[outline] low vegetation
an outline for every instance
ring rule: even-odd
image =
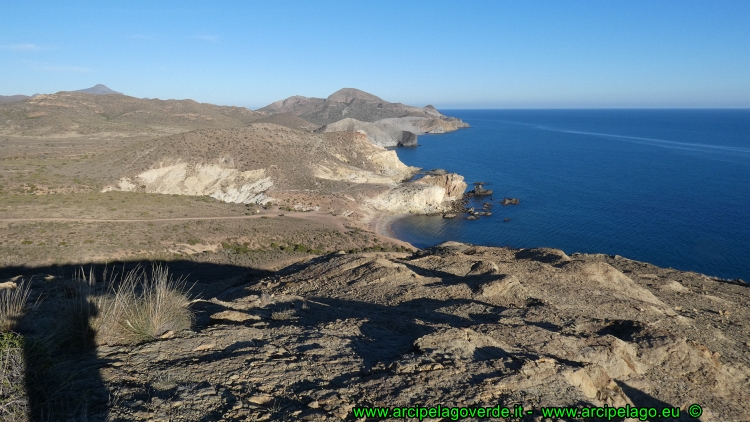
[[[79,338],[91,339],[97,344],[135,344],[156,339],[170,332],[179,332],[190,328],[193,321],[193,315],[189,307],[190,302],[184,279],[173,279],[165,266],[154,266],[149,273],[139,266],[118,278],[114,277],[103,282],[106,287],[104,294],[96,294],[96,281],[93,274],[79,278],[83,292],[72,308],[73,326]]]
[[[87,273],[80,271],[71,279],[52,278],[33,282],[21,282],[16,286],[0,290],[0,421],[55,420],[84,420],[93,402],[101,402],[101,388],[98,384],[98,366],[92,364],[96,358],[95,348],[99,345],[133,345],[172,335],[191,328],[194,320],[185,279],[172,277],[166,266],[155,265],[149,270],[140,266],[120,274],[105,271],[97,280],[93,269]],[[38,297],[47,298],[33,302],[37,305],[29,308],[30,299]]]
[[[20,421],[25,419],[28,403],[24,386],[24,372],[25,368],[23,350],[23,338],[17,334],[9,331],[5,331],[0,334],[0,420],[11,422]]]
[[[20,318],[23,314],[27,304],[30,290],[30,283],[23,282],[18,285],[0,290],[0,331],[5,332],[14,329]]]

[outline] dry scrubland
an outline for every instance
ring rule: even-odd
[[[345,111],[364,119],[409,115],[410,107],[391,103],[379,108],[380,99],[353,89],[332,94],[333,102],[296,96],[270,106],[268,115],[244,109],[177,101],[142,100],[124,96],[65,93],[0,104],[0,241],[0,419],[10,421],[88,421],[353,420],[352,406],[488,406],[521,404],[528,409],[545,405],[681,407],[684,421],[688,405],[702,404],[704,421],[750,420],[748,381],[750,374],[750,296],[746,286],[611,256],[571,254],[551,249],[486,248],[452,242],[421,252],[367,230],[365,224],[381,211],[421,203],[416,210],[439,209],[445,196],[455,196],[466,187],[459,175],[427,177],[434,184],[400,183],[415,172],[356,132],[320,133],[299,116],[311,116],[321,124]],[[205,195],[224,197],[248,186],[264,185],[254,204],[227,203]],[[222,176],[196,196],[157,193],[187,191],[214,173]],[[122,177],[134,183],[116,188]]]
[[[0,420],[97,420],[119,399],[110,395],[99,373],[103,361],[95,356],[102,343],[133,344],[151,341],[167,332],[182,333],[207,316],[188,301],[212,297],[235,284],[311,257],[338,251],[405,251],[405,245],[352,226],[328,212],[303,212],[292,209],[289,200],[279,199],[277,205],[231,204],[204,196],[167,195],[143,192],[101,192],[102,188],[124,174],[153,165],[139,160],[146,152],[170,154],[170,158],[217,159],[234,153],[238,160],[274,159],[290,168],[288,145],[275,146],[270,143],[291,136],[280,127],[264,128],[265,144],[250,143],[251,149],[236,145],[245,129],[233,132],[204,128],[242,128],[262,115],[248,110],[179,101],[142,100],[121,96],[93,96],[76,93],[59,93],[0,108],[0,171],[0,283],[0,371]],[[300,128],[309,124],[292,116],[266,116],[263,121]],[[149,262],[167,263],[183,282],[172,282],[165,273],[152,275]],[[284,182],[289,186],[315,183],[308,172]],[[141,261],[149,271],[131,269]],[[347,189],[351,184],[334,184],[334,189]],[[200,132],[169,137],[201,128]],[[338,134],[326,137],[336,142]]]

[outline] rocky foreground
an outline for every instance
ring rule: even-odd
[[[539,406],[630,406],[680,407],[682,420],[695,420],[686,414],[692,403],[703,407],[702,421],[750,420],[747,384],[750,373],[749,292],[746,286],[719,281],[702,275],[661,268],[615,256],[566,254],[559,250],[490,248],[450,242],[415,254],[347,254],[322,256],[262,279],[252,280],[195,304],[199,319],[195,331],[176,333],[170,338],[136,347],[100,346],[97,352],[103,380],[110,394],[109,417],[114,420],[351,420],[353,406],[520,406],[538,411],[527,420],[541,420]]]

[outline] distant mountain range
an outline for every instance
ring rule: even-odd
[[[98,84],[94,86],[89,88],[73,91],[74,92],[80,92],[97,95],[107,95],[112,94],[123,95],[122,93],[112,90],[106,86],[102,84]],[[33,97],[24,95],[16,95],[6,96],[0,95],[0,104],[5,103],[9,103],[22,101]]]
[[[4,96],[0,95],[0,103],[8,103],[20,101],[30,98],[29,96],[24,95],[20,95]]]
[[[102,132],[135,133],[148,129],[158,133],[172,133],[207,127],[220,128],[241,127],[255,121],[269,123],[304,131],[331,132],[358,132],[366,135],[371,143],[381,146],[413,146],[417,144],[417,135],[424,133],[443,133],[469,126],[459,119],[446,116],[431,106],[418,107],[388,102],[372,94],[353,88],[342,88],[324,99],[295,96],[275,102],[256,111],[238,107],[224,107],[187,100],[157,100],[134,98],[113,90],[101,83],[90,88],[49,94],[0,96],[0,113],[6,123],[2,132],[24,134],[76,133],[85,134]]]
[[[71,91],[52,94],[40,94],[10,102],[6,101],[0,103],[0,133],[20,135],[61,135],[105,133],[134,134],[152,134],[157,135],[178,133],[201,128],[226,128],[243,127],[264,116],[260,113],[242,107],[220,106],[196,102],[192,100],[173,100],[141,99],[124,95],[101,95],[105,92],[114,92],[103,86],[90,88],[101,94]]]

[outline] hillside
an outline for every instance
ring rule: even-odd
[[[203,129],[137,144],[114,156],[106,156],[86,165],[90,168],[104,169],[100,176],[111,178],[106,190],[172,194],[205,195],[231,203],[279,203],[297,209],[312,209],[349,215],[356,221],[368,221],[378,212],[412,212],[421,213],[436,212],[450,208],[448,202],[458,200],[466,187],[462,177],[454,175],[426,178],[416,182],[403,183],[415,174],[417,169],[404,165],[393,152],[372,144],[362,135],[356,132],[310,133],[266,123],[255,123],[240,129]]]
[[[313,131],[319,128],[319,125],[314,124],[302,119],[299,117],[291,113],[279,113],[273,114],[258,119],[254,123],[269,123],[293,129],[305,131]]]
[[[123,95],[96,95],[80,92],[60,92],[55,94],[42,94],[20,101],[0,104],[0,121],[4,122],[0,129],[0,134],[7,135],[46,136],[77,136],[101,133],[112,134],[155,134],[176,133],[199,128],[212,127],[217,128],[242,127],[263,116],[261,114],[244,108],[211,105],[190,100],[173,100],[141,99]]]
[[[4,96],[0,95],[0,104],[5,103],[9,103],[26,100],[27,99],[31,97],[24,95],[18,95]]]
[[[449,242],[417,253],[334,253],[306,260],[267,275],[232,266],[193,265],[183,271],[198,271],[204,278],[192,288],[202,297],[191,305],[198,316],[193,329],[166,333],[157,340],[142,344],[100,344],[95,351],[77,355],[72,367],[82,367],[70,393],[89,392],[90,420],[231,420],[314,421],[365,420],[352,414],[356,407],[471,407],[520,406],[533,413],[520,420],[576,420],[580,418],[543,418],[541,406],[602,407],[654,407],[680,416],[664,420],[738,421],[750,418],[748,334],[742,327],[750,316],[748,287],[720,282],[701,275],[660,268],[615,256],[566,254],[559,250],[492,248]],[[37,288],[44,289],[47,308],[76,303],[58,284],[73,290],[76,280],[40,281]],[[33,333],[41,330],[40,307],[26,317]],[[687,411],[701,405],[701,418],[691,418]]]

